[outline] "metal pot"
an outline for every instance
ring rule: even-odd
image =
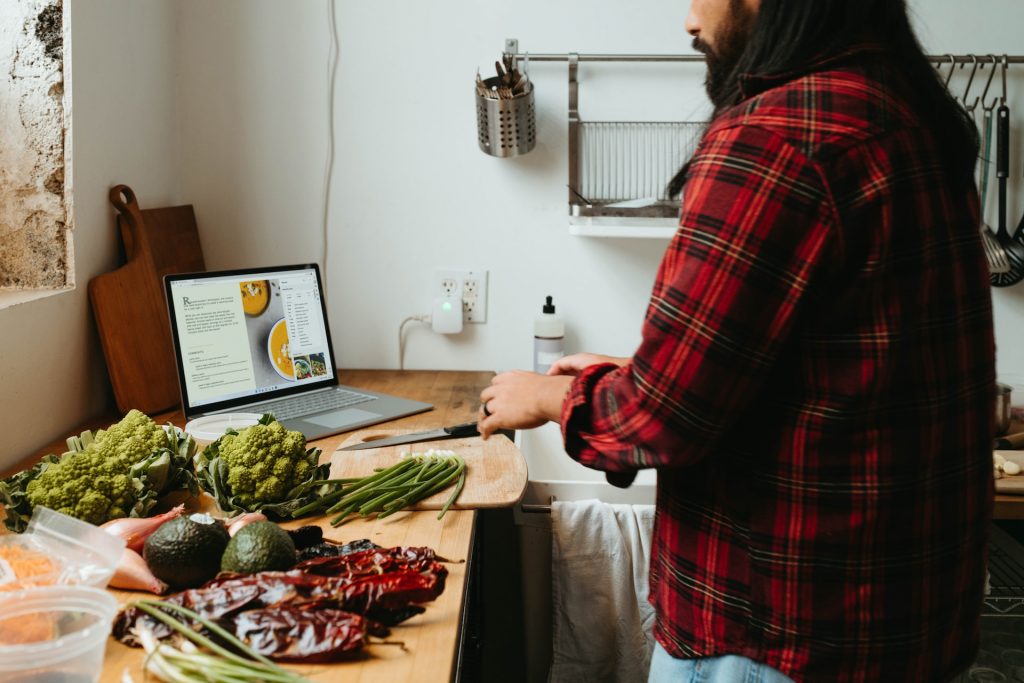
[[[1006,434],[1010,428],[1011,410],[1011,399],[1012,387],[1006,384],[996,382],[995,410],[995,435],[1000,436]]]

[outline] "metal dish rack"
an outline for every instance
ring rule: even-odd
[[[518,64],[526,62],[568,62],[568,206],[570,217],[580,219],[660,219],[657,224],[672,224],[671,233],[678,215],[678,203],[665,196],[665,187],[678,169],[693,152],[707,122],[583,121],[579,109],[579,65],[584,62],[704,62],[704,55],[631,54],[520,53],[518,39],[507,39],[504,54]],[[978,66],[985,59],[976,55],[932,55],[928,58],[935,64],[948,65],[953,69]],[[1024,56],[1004,56],[999,59],[1005,64],[1024,64]]]
[[[568,199],[570,216],[581,218],[612,218],[677,219],[679,205],[665,195],[666,185],[697,146],[707,122],[583,121],[580,116],[578,71],[581,62],[704,62],[702,55],[556,54],[519,53],[518,40],[508,39],[505,53],[517,62],[532,61],[564,61],[568,63],[569,92],[568,113],[568,154],[569,158]]]

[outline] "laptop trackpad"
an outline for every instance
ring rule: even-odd
[[[303,421],[308,422],[332,429],[364,421],[380,418],[379,414],[355,408],[349,408],[310,416],[301,418]]]

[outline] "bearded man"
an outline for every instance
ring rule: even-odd
[[[912,32],[904,0],[694,0],[685,27],[708,62],[707,90],[715,111],[701,144],[669,186],[682,194],[679,227],[661,262],[637,351],[628,359],[577,353],[553,365],[549,376],[502,372],[481,395],[481,433],[560,421],[568,454],[587,466],[628,477],[644,467],[658,470],[657,510],[650,571],[650,598],[657,615],[650,681],[947,682],[969,666],[977,650],[992,494],[994,341],[988,273],[979,234],[979,205],[973,174],[979,146],[974,125],[945,89]]]

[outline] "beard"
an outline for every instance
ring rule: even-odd
[[[705,87],[708,96],[717,112],[724,107],[734,103],[738,89],[736,68],[749,42],[756,16],[755,12],[747,8],[741,0],[730,0],[729,18],[723,26],[713,46],[696,36],[692,43],[693,49],[705,55],[707,68]]]

